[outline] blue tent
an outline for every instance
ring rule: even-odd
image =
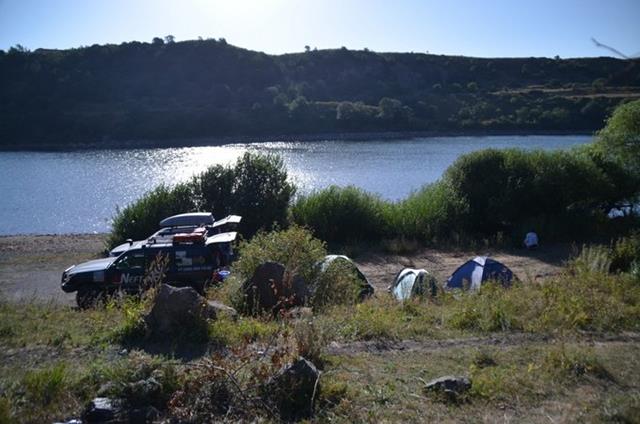
[[[511,270],[501,263],[487,257],[477,257],[461,265],[449,278],[445,284],[445,289],[453,289],[478,290],[483,282],[488,280],[500,282],[505,287],[510,286],[513,278],[513,274]]]

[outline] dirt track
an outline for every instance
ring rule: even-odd
[[[22,299],[59,302],[69,304],[74,304],[74,296],[63,293],[60,289],[60,279],[62,271],[70,266],[99,256],[104,249],[105,234],[95,235],[52,235],[30,236],[0,236],[0,295],[14,301]],[[521,280],[530,282],[559,272],[563,262],[568,258],[571,248],[567,245],[555,245],[533,252],[522,250],[500,251],[454,251],[427,249],[422,249],[414,253],[405,255],[393,255],[375,252],[361,254],[356,261],[378,291],[384,291],[391,282],[398,271],[405,267],[424,268],[435,275],[441,283],[463,262],[477,255],[490,255],[510,267]]]

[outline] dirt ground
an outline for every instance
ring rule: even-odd
[[[104,249],[105,234],[83,234],[81,235],[40,235],[4,236],[0,237],[0,294],[10,300],[26,299],[40,301],[51,301],[66,304],[74,304],[74,295],[62,292],[60,288],[60,280],[62,272],[71,265],[99,257]],[[533,281],[558,273],[571,252],[570,245],[554,245],[545,247],[537,251],[513,250],[477,251],[421,249],[414,253],[403,255],[394,255],[381,252],[364,252],[355,259],[361,269],[378,291],[384,291],[391,283],[398,272],[404,267],[423,268],[434,274],[440,283],[444,282],[449,275],[465,261],[478,255],[489,255],[509,266],[522,281]]]
[[[507,265],[519,279],[526,282],[535,281],[559,273],[564,263],[570,256],[573,249],[569,245],[559,244],[545,247],[535,251],[528,251],[524,249],[475,251],[471,250],[438,250],[426,248],[418,250],[417,252],[405,255],[393,255],[381,253],[366,253],[359,256],[356,260],[362,271],[368,278],[377,290],[385,290],[393,281],[397,273],[405,267],[414,268],[423,268],[434,275],[439,283],[443,283],[460,265],[476,256],[489,256]]]
[[[41,301],[50,301],[68,304],[75,304],[75,295],[64,293],[60,288],[61,273],[70,266],[88,260],[99,257],[104,249],[105,234],[84,234],[77,235],[0,236],[0,296],[16,301],[23,299]]]

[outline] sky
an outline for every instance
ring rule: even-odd
[[[368,49],[381,52],[421,52],[482,57],[563,57],[612,56],[611,52],[597,46],[591,41],[592,37],[630,56],[640,55],[640,0],[441,0],[187,0],[0,0],[0,49],[7,50],[18,43],[32,50],[39,48],[67,48],[137,40],[150,42],[154,36],[174,35],[176,41],[203,38],[225,38],[230,44],[249,49],[275,54],[303,51],[306,45],[320,49],[346,47],[350,49]]]

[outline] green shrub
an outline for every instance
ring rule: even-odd
[[[167,217],[175,214],[197,210],[192,189],[189,185],[180,184],[172,188],[162,185],[147,193],[136,201],[122,209],[117,211],[112,224],[112,230],[107,240],[108,247],[112,248],[128,239],[138,240],[146,238],[158,229],[159,222]]]
[[[623,329],[637,329],[640,316],[640,287],[631,277],[610,275],[588,267],[578,267],[567,273],[551,278],[540,284],[518,284],[509,289],[503,289],[496,285],[484,285],[479,292],[462,294],[455,302],[449,304],[445,316],[448,325],[456,329],[483,331],[517,330],[522,331],[554,331],[558,330],[617,331]]]
[[[390,203],[355,187],[338,188],[334,186],[300,198],[291,208],[292,221],[310,227],[318,237],[329,242],[376,241],[383,239],[414,240],[430,243],[476,238],[510,240],[514,244],[520,245],[523,235],[534,228],[547,242],[556,239],[589,239],[596,231],[612,230],[614,225],[606,216],[611,208],[627,205],[639,192],[640,180],[623,167],[600,154],[593,148],[582,148],[569,151],[484,150],[462,156],[446,170],[442,179],[419,190],[400,202]]]
[[[356,187],[351,186],[342,188],[334,185],[328,188],[309,195],[300,197],[291,209],[293,223],[313,229],[315,236],[329,242],[350,242],[366,240],[378,240],[386,234],[386,223],[384,215],[385,202],[376,196]]]
[[[293,226],[286,230],[259,233],[248,242],[243,242],[239,248],[239,258],[233,268],[245,279],[250,278],[261,263],[268,261],[274,261],[283,264],[289,273],[300,275],[307,281],[312,281],[314,274],[314,265],[326,255],[326,250],[323,242],[313,237],[309,231],[301,227]]]
[[[333,261],[327,268],[315,281],[314,290],[310,303],[315,310],[320,310],[325,307],[331,305],[352,305],[358,303],[361,290],[361,283],[355,271],[350,264],[343,261]]]
[[[547,372],[555,378],[553,379],[578,378],[589,375],[604,379],[613,380],[613,377],[606,368],[594,354],[590,351],[583,351],[585,350],[567,348],[562,342],[558,347],[552,349],[548,352],[543,361],[543,365]]]
[[[112,339],[117,342],[125,344],[132,344],[141,342],[144,338],[146,334],[146,327],[144,321],[144,315],[149,309],[151,299],[150,295],[145,295],[143,299],[131,296],[128,296],[119,301],[115,299],[111,300],[107,305],[107,309],[119,309],[122,318],[118,325],[112,330]]]
[[[568,263],[568,268],[575,273],[585,273],[596,272],[602,274],[608,273],[611,266],[611,261],[609,251],[606,247],[595,245],[597,246],[584,246],[579,254]]]
[[[55,401],[66,392],[67,388],[66,386],[69,381],[68,371],[64,364],[61,363],[51,367],[27,372],[23,380],[23,385],[27,397],[33,402],[39,405],[47,405]]]
[[[611,186],[611,190],[601,194],[602,209],[607,211],[614,208],[630,213],[640,194],[640,173],[632,167],[627,166],[626,162],[614,156],[609,155],[598,142],[581,146],[573,150],[577,155],[581,155],[592,161],[601,171],[605,175]]]
[[[602,151],[604,155],[622,164],[628,169],[637,174],[640,174],[640,100],[636,100],[617,107],[612,115],[608,120],[604,128],[598,132],[597,137],[596,146]]]
[[[624,271],[625,272],[630,271],[640,266],[640,231],[635,231],[629,236],[620,239],[614,244],[611,255],[611,271],[616,272]]]
[[[5,397],[0,397],[0,424],[10,424],[16,421],[12,418],[11,405],[11,401]]]
[[[452,189],[451,185],[442,180],[424,187],[404,200],[387,209],[388,226],[393,230],[389,231],[393,236],[420,240],[424,242],[436,242],[441,239],[453,239],[453,233],[461,231],[460,218],[466,210],[466,206]]]
[[[286,168],[281,158],[277,156],[246,152],[232,167],[214,166],[192,179],[191,185],[198,200],[200,210],[212,211],[215,217],[220,218],[232,213],[243,216],[241,227],[244,237],[250,237],[260,229],[270,230],[275,226],[285,226],[287,222],[287,213],[289,202],[295,191],[295,186],[287,181],[287,173]]]
[[[213,321],[209,327],[209,336],[212,341],[224,346],[235,347],[267,339],[275,336],[281,328],[278,323],[270,319],[263,319],[260,317],[239,317],[236,320],[223,316]]]
[[[304,357],[312,362],[317,366],[321,366],[324,362],[322,356],[323,350],[328,343],[330,335],[325,332],[316,324],[314,320],[297,320],[292,331],[295,347],[295,351],[300,357]]]
[[[123,398],[131,406],[137,407],[150,405],[163,410],[171,396],[179,388],[179,379],[177,367],[161,356],[153,356],[137,351],[133,351],[126,357],[116,361],[94,363],[85,376],[84,381],[86,386],[92,385],[96,387],[104,386],[106,390],[100,395],[117,398]],[[136,383],[153,377],[159,384],[159,390],[140,390]]]
[[[443,180],[450,185],[455,195],[465,207],[463,215],[459,216],[458,225],[473,234],[490,235],[503,231],[510,231],[533,218],[563,223],[557,227],[565,230],[565,234],[575,227],[577,221],[588,226],[592,221],[577,218],[589,218],[607,210],[601,209],[603,203],[608,200],[614,187],[603,171],[587,157],[570,152],[558,151],[554,152],[509,150],[497,150],[489,149],[461,156],[445,173]]]

